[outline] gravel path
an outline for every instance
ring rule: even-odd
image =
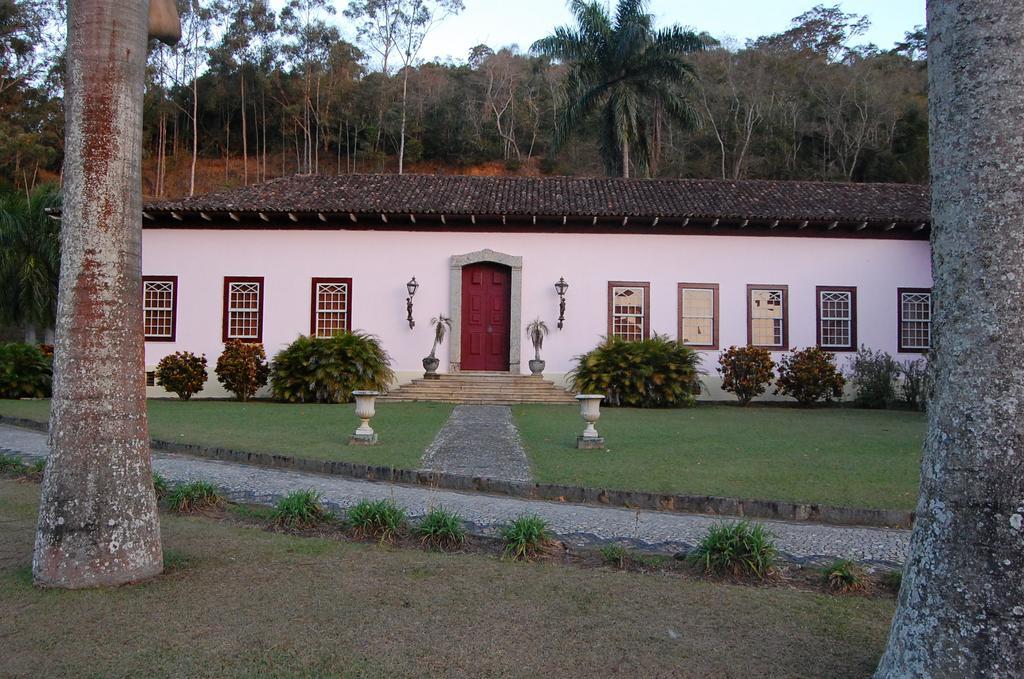
[[[509,406],[460,405],[454,408],[449,419],[424,454],[423,469],[473,477],[477,476],[512,481],[532,481],[528,460],[512,418]]]
[[[423,515],[430,507],[443,506],[462,515],[477,533],[492,534],[519,514],[532,513],[547,519],[553,531],[570,544],[582,545],[618,541],[640,548],[663,550],[687,549],[695,543],[708,527],[724,520],[718,517],[555,503],[386,484],[207,460],[155,452],[154,468],[172,483],[202,479],[219,485],[232,500],[257,503],[272,503],[292,490],[309,488],[322,492],[326,504],[340,510],[364,499],[390,499],[407,509],[412,517]],[[909,531],[763,521],[776,536],[777,545],[786,557],[799,562],[822,562],[837,558],[850,558],[879,565],[900,566],[905,560],[909,539]],[[46,435],[36,431],[0,425],[0,451],[14,452],[28,459],[47,455]]]

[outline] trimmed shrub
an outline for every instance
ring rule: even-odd
[[[927,369],[927,362],[923,359],[908,362],[899,367],[902,378],[900,385],[900,395],[905,403],[918,410],[926,410],[927,406],[929,385],[929,377]]]
[[[701,389],[701,356],[691,348],[665,336],[655,335],[651,340],[629,341],[614,337],[607,338],[595,349],[576,358],[577,366],[570,372],[570,384],[577,393],[605,394],[607,405],[646,408],[692,406]]]
[[[530,561],[550,538],[547,522],[543,519],[535,515],[523,515],[515,519],[512,523],[501,530],[501,536],[505,544],[504,556],[516,561],[523,560]]]
[[[315,528],[333,517],[321,504],[322,498],[321,494],[313,490],[302,490],[291,492],[277,502],[272,515],[273,523],[278,526],[295,529]]]
[[[866,408],[885,408],[896,399],[896,385],[899,378],[901,366],[891,355],[883,351],[873,351],[862,345],[851,361],[849,368],[850,380],[856,391],[855,401],[858,406]]]
[[[171,511],[182,513],[189,513],[216,508],[224,504],[224,500],[217,488],[210,483],[203,481],[196,481],[176,486],[170,493],[168,497],[168,506]]]
[[[740,405],[745,406],[754,398],[764,393],[774,376],[773,370],[775,366],[769,351],[760,347],[748,346],[740,347],[732,346],[720,354],[718,371],[722,378],[722,389],[736,395]]]
[[[406,512],[389,500],[382,500],[376,501],[362,500],[347,510],[346,514],[354,536],[360,538],[374,537],[379,538],[381,542],[392,541],[404,532],[407,526]]]
[[[218,359],[215,371],[218,377],[218,381],[240,401],[248,401],[261,388],[267,384],[269,369],[262,344],[247,343],[236,340],[229,340],[225,345],[225,349]]]
[[[823,574],[827,587],[835,592],[843,594],[865,591],[869,585],[865,569],[855,562],[843,559],[835,561],[825,569]]]
[[[35,345],[19,343],[0,343],[0,398],[10,399],[31,398],[44,398],[50,396],[52,385],[52,358],[48,356]]]
[[[156,383],[170,392],[176,393],[181,400],[187,400],[202,390],[208,376],[207,369],[207,360],[205,355],[197,356],[190,352],[177,352],[160,359],[155,372]]]
[[[421,543],[434,549],[447,550],[460,548],[466,542],[466,532],[461,517],[456,513],[447,510],[443,508],[432,508],[415,528],[414,533],[420,538]]]
[[[275,399],[292,403],[342,403],[350,401],[353,390],[367,390],[386,391],[394,379],[390,356],[383,349],[378,338],[364,333],[342,333],[329,338],[301,336],[275,356],[271,372],[271,385]]]
[[[834,355],[818,347],[809,347],[803,350],[794,351],[783,357],[779,364],[779,375],[774,393],[793,397],[803,406],[809,406],[823,398],[827,402],[842,396],[846,380],[834,364]]]
[[[777,556],[777,550],[774,545],[773,535],[760,524],[751,524],[745,521],[714,525],[710,528],[689,557],[691,562],[701,567],[708,574],[727,574],[735,576],[753,576],[763,579],[772,572]]]

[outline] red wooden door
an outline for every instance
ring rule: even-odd
[[[509,371],[510,319],[511,295],[511,271],[509,267],[491,263],[478,263],[463,267],[461,353],[461,369],[468,371]]]

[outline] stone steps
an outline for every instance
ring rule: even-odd
[[[385,402],[422,401],[480,405],[502,405],[532,403],[575,404],[573,395],[550,381],[537,377],[488,372],[482,373],[468,373],[444,374],[437,379],[417,379],[392,391],[378,400]]]

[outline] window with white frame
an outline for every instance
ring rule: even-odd
[[[839,287],[817,287],[817,314],[818,322],[817,335],[819,347],[832,351],[856,351],[856,289]]]
[[[679,312],[680,316],[679,341],[691,346],[713,349],[718,347],[718,284],[703,284],[681,283],[679,287]]]
[[[649,283],[609,283],[609,335],[631,341],[646,339],[649,335]]]
[[[263,278],[225,278],[224,329],[224,340],[237,340],[258,342],[262,341],[263,311]]]
[[[174,341],[176,333],[176,299],[177,277],[147,276],[143,278],[143,302],[144,334],[146,341]]]
[[[785,349],[788,341],[787,334],[788,326],[787,307],[788,286],[748,286],[748,344],[766,348]]]
[[[899,350],[909,352],[923,352],[929,350],[931,346],[931,291],[927,289],[899,289]]]
[[[312,284],[312,308],[311,335],[318,337],[330,337],[341,332],[347,332],[351,330],[351,306],[352,282],[350,278],[314,278]]]

